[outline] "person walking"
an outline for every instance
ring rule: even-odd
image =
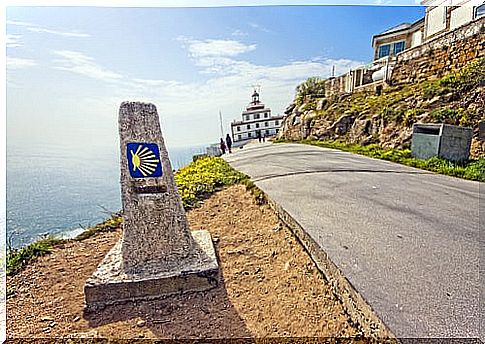
[[[226,137],[226,145],[229,153],[232,153],[231,149],[232,145],[232,140],[229,134],[227,134]]]
[[[261,143],[262,138],[261,135],[261,131],[258,131],[257,134],[259,143]]]
[[[224,138],[220,138],[220,148],[222,152],[222,154],[225,154],[226,150],[226,146],[223,139]]]

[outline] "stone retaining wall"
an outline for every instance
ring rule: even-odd
[[[476,58],[485,57],[485,17],[476,20],[455,30],[439,36],[430,41],[411,49],[404,51],[397,55],[397,60],[390,81],[391,85],[396,85],[419,82],[420,81],[440,78],[449,73],[462,67]]]
[[[324,84],[325,90],[325,95],[328,97],[345,93],[345,84],[347,76],[347,73],[336,77],[330,78],[326,80]]]

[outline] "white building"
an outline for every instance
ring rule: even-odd
[[[452,31],[481,17],[485,16],[485,2],[482,0],[422,0],[421,4],[426,6],[426,10],[423,40],[426,41],[430,40],[446,32]]]
[[[242,121],[233,121],[231,124],[231,130],[233,142],[245,141],[264,136],[265,137],[273,136],[277,134],[282,123],[283,115],[277,116],[271,116],[271,109],[266,107],[259,99],[259,93],[255,90],[252,96],[252,100],[246,108],[246,110],[242,112]]]

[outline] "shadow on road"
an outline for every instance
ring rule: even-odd
[[[352,173],[350,172],[357,173],[379,173],[402,174],[408,174],[412,175],[415,174],[419,175],[428,174],[434,174],[433,172],[423,171],[406,171],[384,170],[358,169],[321,169],[323,170],[301,171],[297,171],[279,174],[273,174],[265,176],[253,178],[254,182],[277,178],[292,176],[297,175],[309,174],[330,173]]]

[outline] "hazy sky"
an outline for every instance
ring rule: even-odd
[[[240,118],[240,113],[250,100],[251,85],[261,84],[261,98],[276,114],[281,113],[294,96],[294,90],[298,83],[311,76],[329,77],[333,64],[338,74],[372,59],[371,36],[403,22],[412,22],[424,16],[424,7],[336,6],[268,6],[262,7],[187,8],[25,7],[7,7],[7,145],[52,144],[82,146],[117,146],[117,115],[119,104],[125,100],[152,101],[158,108],[166,141],[170,147],[218,142],[220,130],[218,112],[222,111],[226,132],[231,121]]]

